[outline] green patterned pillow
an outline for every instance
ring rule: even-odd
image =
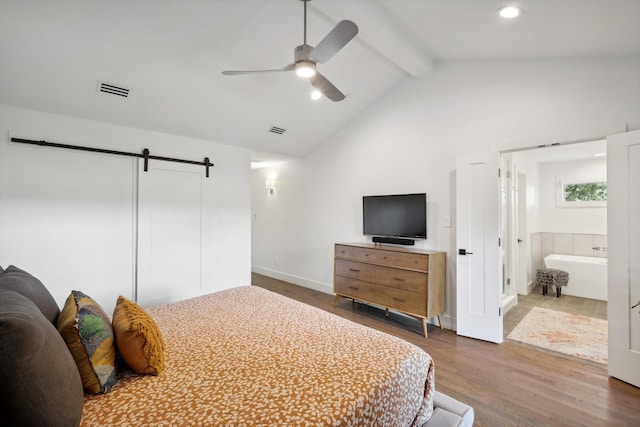
[[[115,384],[117,377],[115,365],[116,353],[113,330],[110,320],[98,303],[91,298],[79,291],[73,291],[67,299],[64,307],[59,317],[57,326],[59,331],[70,350],[78,367],[84,388],[87,392],[96,394],[106,392]]]

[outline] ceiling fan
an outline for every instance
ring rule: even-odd
[[[316,67],[317,63],[325,63],[330,59],[350,41],[355,37],[358,32],[358,27],[354,22],[347,20],[340,21],[315,47],[307,44],[307,2],[312,0],[301,0],[304,4],[304,35],[303,44],[298,46],[294,50],[294,62],[277,69],[246,71],[223,71],[222,74],[228,76],[258,73],[295,71],[298,76],[304,78],[308,78],[312,86],[332,101],[336,102],[344,99],[346,96],[321,74],[317,71]]]

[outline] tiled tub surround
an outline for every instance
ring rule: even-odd
[[[583,256],[602,258],[607,258],[607,235],[599,234],[585,234],[563,233],[540,232],[531,234],[531,262],[532,270],[531,275],[533,282],[528,290],[530,292],[532,288],[536,286],[536,274],[537,269],[545,267],[544,258],[551,254]]]

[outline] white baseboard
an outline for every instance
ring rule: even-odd
[[[302,277],[258,266],[252,265],[252,272],[276,279],[281,280],[328,294],[333,294],[333,288],[332,284],[327,284]]]
[[[512,295],[505,298],[504,298],[502,302],[503,306],[503,315],[505,314],[511,309],[517,305],[518,301],[518,295],[516,294],[517,295]]]
[[[457,329],[456,323],[456,319],[451,317],[450,315],[444,314],[441,317],[443,322],[443,326],[444,328],[449,330],[456,331]]]
[[[530,281],[527,285],[527,295],[532,292],[534,285],[533,281]]]

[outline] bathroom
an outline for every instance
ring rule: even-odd
[[[503,304],[505,337],[533,305],[556,305],[562,310],[595,318],[606,319],[607,293],[607,218],[606,199],[607,165],[605,140],[588,141],[512,152],[502,154],[501,203],[503,250]],[[542,268],[558,269],[569,272],[569,283],[561,288],[561,297],[557,297],[556,288],[550,289],[545,298],[540,297],[542,287],[537,284],[536,271]],[[535,300],[528,296],[535,292]]]

